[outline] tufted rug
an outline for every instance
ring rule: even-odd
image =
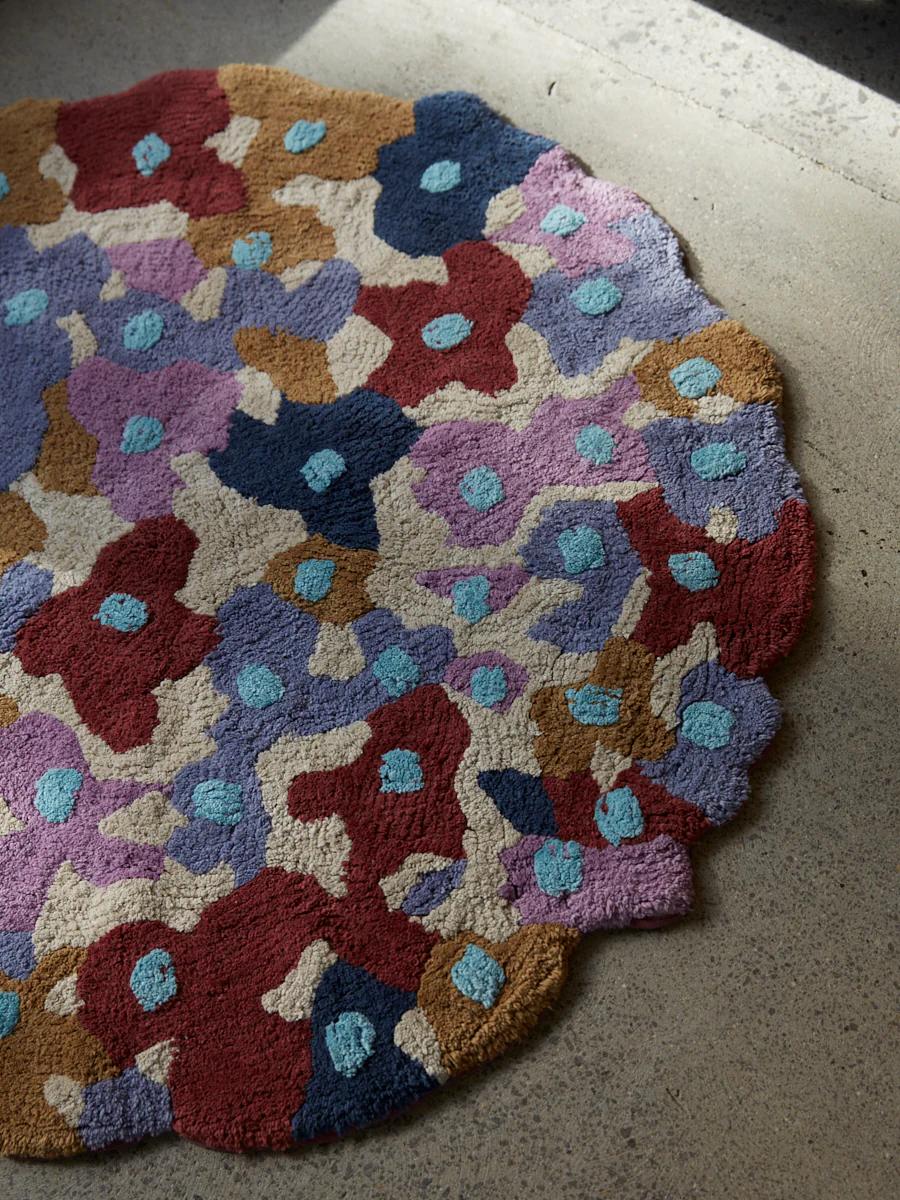
[[[276,68],[235,66],[157,76],[121,94],[73,103],[26,101],[0,111],[0,1141],[8,1154],[60,1156],[172,1131],[217,1148],[283,1147],[340,1134],[383,1118],[521,1039],[561,993],[570,954],[586,931],[666,924],[691,908],[690,843],[730,819],[746,798],[748,768],[774,736],[780,713],[761,676],[794,643],[808,609],[813,570],[813,523],[781,441],[779,375],[770,352],[687,279],[675,235],[632,191],[588,177],[558,144],[511,127],[471,94],[451,93],[409,102],[324,88]]]

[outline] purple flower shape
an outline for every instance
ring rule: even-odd
[[[627,261],[599,271],[593,270],[576,281],[563,271],[550,271],[534,279],[532,296],[523,319],[546,339],[560,371],[569,376],[592,371],[625,337],[668,341],[700,329],[722,318],[723,314],[684,273],[678,242],[666,224],[651,212],[615,224],[635,245],[635,254]]]
[[[600,396],[582,400],[549,399],[539,407],[528,427],[519,432],[495,422],[452,421],[427,429],[412,448],[411,461],[428,472],[412,489],[421,505],[442,515],[450,526],[452,543],[468,546],[503,543],[514,534],[529,501],[545,488],[565,484],[588,487],[626,480],[652,481],[654,477],[639,433],[622,423],[622,413],[640,397],[637,384],[631,376],[617,381]],[[471,479],[491,480],[494,490],[484,495],[466,486]]]
[[[74,731],[54,718],[43,714],[28,714],[0,732],[0,792],[13,816],[25,827],[0,838],[0,909],[6,929],[31,930],[58,869],[66,861],[91,884],[103,886],[124,878],[157,878],[162,870],[164,851],[159,847],[135,844],[102,834],[97,827],[103,819],[149,791],[156,790],[156,785],[113,780],[96,780],[91,774]]]
[[[729,506],[738,516],[738,537],[754,542],[777,530],[777,514],[786,499],[803,499],[798,476],[785,457],[781,424],[776,408],[767,404],[752,404],[740,408],[719,424],[701,424],[683,417],[653,421],[642,432],[668,506],[685,523],[703,527],[708,523],[712,506]]]
[[[21,560],[6,570],[0,578],[0,653],[13,650],[18,630],[49,596],[52,589],[52,573]]]
[[[601,849],[528,834],[511,848],[501,851],[500,859],[507,872],[507,881],[500,889],[500,895],[514,904],[523,924],[555,923],[577,928],[583,932],[626,927],[637,921],[659,921],[687,914],[693,899],[692,873],[688,848],[665,835],[643,843]]]
[[[730,819],[742,805],[748,793],[747,767],[761,754],[773,737],[780,723],[780,708],[761,679],[739,679],[713,661],[694,668],[683,680],[679,707],[676,745],[663,757],[655,761],[638,761],[642,774],[660,784],[672,795],[700,808],[712,823],[721,824]]]
[[[78,1133],[88,1149],[97,1150],[121,1141],[134,1141],[168,1132],[172,1123],[172,1109],[169,1089],[164,1085],[150,1080],[135,1067],[128,1067],[118,1075],[87,1086],[83,1093],[84,1107],[78,1123]]]
[[[529,635],[536,640],[547,640],[567,652],[592,653],[604,644],[621,612],[623,603],[642,566],[619,520],[615,503],[598,501],[564,501],[556,504],[546,512],[521,551],[526,568],[539,578],[560,578],[582,585],[582,595],[577,599],[565,602],[530,628]]]
[[[99,441],[92,482],[109,498],[115,512],[128,521],[170,513],[172,492],[184,484],[168,465],[173,457],[191,451],[206,453],[226,446],[228,419],[241,394],[238,382],[231,376],[193,362],[180,362],[166,368],[142,373],[95,357],[74,370],[68,383],[69,411]]]
[[[556,146],[539,157],[519,187],[525,206],[524,213],[507,226],[492,233],[490,239],[496,242],[527,243],[545,246],[564,273],[570,276],[579,275],[590,269],[626,262],[636,250],[632,240],[613,226],[624,218],[646,212],[648,207],[632,192],[627,189],[587,176],[562,147]]]
[[[188,243],[178,239],[158,239],[144,242],[128,243],[108,248],[106,253],[113,267],[121,271],[128,286],[142,292],[155,294],[173,302],[177,301],[199,283],[207,274],[206,268],[196,256]]]
[[[359,289],[360,276],[356,267],[348,261],[335,258],[327,261],[309,281],[289,291],[280,279],[268,272],[230,268],[219,319],[232,332],[241,327],[268,327],[273,333],[284,329],[298,338],[326,341],[336,334],[353,310]]]
[[[31,245],[23,228],[8,226],[0,228],[0,368],[3,380],[2,418],[0,422],[0,491],[34,465],[48,421],[41,397],[45,389],[66,376],[72,363],[69,335],[57,325],[57,319],[92,303],[109,273],[109,265],[104,253],[82,234],[38,254]]]

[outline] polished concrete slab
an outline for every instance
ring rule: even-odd
[[[506,1058],[381,1129],[291,1156],[231,1157],[173,1140],[61,1164],[0,1163],[0,1195],[15,1200],[291,1197],[479,1200],[508,1195],[575,1200],[877,1200],[895,1194],[896,1048],[889,1026],[889,987],[896,974],[892,907],[900,745],[898,513],[900,182],[896,111],[884,98],[697,4],[657,5],[667,36],[648,33],[644,0],[567,0],[539,5],[532,0],[337,0],[335,4],[229,0],[84,0],[75,8],[55,0],[0,5],[0,104],[25,94],[81,97],[126,86],[159,69],[237,61],[274,61],[325,82],[411,96],[448,88],[476,90],[518,124],[563,141],[599,175],[633,186],[674,226],[706,291],[774,348],[787,378],[787,439],[818,519],[821,576],[813,620],[797,652],[769,678],[785,709],[785,725],[753,779],[753,797],[741,817],[696,852],[699,900],[694,918],[670,930],[597,937],[582,946],[566,995],[540,1035]],[[674,14],[712,30],[704,58],[674,31]],[[794,119],[791,100],[821,85],[829,113]],[[878,117],[848,141],[843,132],[869,103]],[[728,78],[735,100],[710,92],[715,71]],[[739,68],[749,52],[757,78]]]

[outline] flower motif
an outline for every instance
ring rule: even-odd
[[[107,247],[106,253],[112,266],[121,272],[128,287],[138,291],[158,295],[174,303],[178,301],[206,277],[207,272],[188,244],[180,239],[154,239]]]
[[[223,483],[260,502],[299,511],[310,529],[347,548],[378,548],[378,534],[370,482],[406,453],[420,431],[392,402],[375,393],[358,390],[328,406],[292,404],[282,405],[275,423],[268,425],[237,410],[233,415],[227,449],[209,454],[210,464]]]
[[[777,530],[752,543],[737,537],[726,545],[716,542],[695,526],[686,525],[670,512],[658,488],[618,505],[618,514],[644,566],[649,569],[650,594],[633,637],[659,656],[688,640],[696,624],[709,621],[715,626],[721,664],[742,677],[760,674],[789,650],[799,635],[810,606],[814,559],[814,531],[808,505],[797,499],[788,499],[777,513]]]
[[[548,140],[528,134],[504,122],[475,95],[452,93],[421,98],[415,105],[415,132],[380,149],[378,168],[373,174],[383,188],[375,209],[375,234],[395,248],[411,255],[439,255],[457,243],[480,238],[491,197],[522,180],[540,153],[552,145]]]
[[[164,856],[160,847],[133,844],[102,833],[98,827],[105,818],[156,786],[117,780],[100,780],[93,778],[73,730],[50,716],[30,713],[0,731],[0,790],[17,827],[0,839],[0,909],[5,929],[31,930],[60,864],[70,861],[81,876],[96,885],[106,885],[120,878],[158,878]]]
[[[192,362],[180,362],[161,370],[141,373],[96,357],[76,368],[68,380],[69,412],[98,440],[93,480],[99,491],[108,496],[115,512],[129,522],[170,512],[172,492],[184,482],[168,467],[172,457],[195,450],[204,454],[226,446],[228,418],[242,391],[233,377]]]
[[[221,160],[205,141],[228,124],[230,114],[226,95],[218,85],[215,71],[176,71],[147,80],[119,94],[61,105],[57,117],[57,140],[77,169],[71,198],[77,209],[93,212],[153,204],[165,200],[194,217],[233,211],[244,203],[244,187],[239,170]]]
[[[533,639],[548,641],[568,652],[590,652],[605,642],[619,616],[625,599],[641,568],[641,563],[631,546],[613,503],[598,501],[566,501],[555,504],[545,512],[520,553],[526,569],[540,578],[551,579],[561,578],[582,586],[582,595],[576,600],[567,601],[538,621],[528,632]]]
[[[637,340],[673,338],[707,326],[723,315],[685,274],[676,238],[662,220],[650,212],[619,222],[619,227],[635,245],[634,254],[628,261],[600,270],[590,270],[575,282],[565,271],[551,270],[533,280],[533,294],[523,320],[546,338],[558,367],[565,376],[591,372],[626,337]]]
[[[635,242],[618,228],[624,218],[641,215],[647,212],[647,206],[631,191],[586,175],[561,146],[555,146],[539,157],[520,185],[525,211],[507,226],[493,231],[490,236],[494,242],[521,242],[543,246],[549,251],[562,271],[569,276],[576,276],[597,267],[606,267],[628,261],[635,252]]]
[[[776,530],[776,514],[785,500],[802,498],[798,476],[784,456],[783,439],[778,413],[770,404],[741,407],[723,422],[705,426],[683,418],[653,421],[642,432],[667,503],[676,516],[689,525],[706,526],[716,507],[727,507],[737,515],[737,533],[750,543]]]
[[[46,544],[47,528],[23,498],[14,492],[1,492],[0,497],[0,572],[5,571],[11,565],[17,563],[31,552],[39,550]],[[2,628],[6,630],[6,623],[1,616]]]
[[[412,487],[422,507],[438,512],[449,523],[452,542],[467,546],[503,543],[514,534],[529,501],[547,487],[567,484],[589,487],[625,480],[654,480],[639,433],[622,423],[622,414],[639,397],[633,378],[619,380],[600,396],[584,400],[551,399],[542,404],[526,428],[518,432],[499,422],[450,421],[426,429],[411,451],[411,461],[427,473]],[[484,487],[473,491],[466,481],[489,476],[496,480],[494,494],[486,493]],[[540,474],[533,469],[534,462],[541,462]]]
[[[189,673],[217,643],[214,618],[193,613],[174,598],[184,583],[197,540],[188,527],[170,515],[141,521],[135,529],[102,549],[86,582],[50,598],[20,630],[15,651],[27,673],[34,675],[60,674],[82,720],[117,753],[145,744],[156,726],[158,709],[153,690],[165,679],[176,680]]]
[[[52,574],[27,562],[17,562],[0,576],[0,653],[6,653],[13,649],[19,628],[48,598],[52,589]]]
[[[277,555],[267,567],[264,578],[280,598],[323,621],[343,626],[372,610],[374,606],[366,590],[366,578],[377,566],[378,556],[374,551],[344,549],[317,534],[303,542]]]
[[[416,406],[425,396],[454,381],[491,395],[514,384],[518,370],[504,339],[512,326],[522,318],[532,287],[517,262],[486,242],[471,242],[451,247],[444,256],[449,278],[446,284],[414,282],[398,287],[369,287],[361,289],[355,311],[384,331],[394,341],[386,362],[369,377],[366,385],[395,398],[402,406]]]
[[[57,219],[65,205],[65,197],[59,183],[41,173],[39,162],[55,141],[58,102],[53,100],[42,101],[30,99],[0,109],[0,143],[3,147],[3,158],[0,172],[3,182],[0,186],[0,225],[17,226],[49,223]]]

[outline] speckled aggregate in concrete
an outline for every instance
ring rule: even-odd
[[[792,150],[772,130],[791,117],[779,83],[801,90],[824,69],[746,32],[770,110],[754,128],[731,108],[667,84],[668,58],[643,32],[646,3],[547,4],[541,23],[494,0],[339,0],[334,5],[227,0],[143,0],[139,3],[34,1],[0,6],[0,104],[27,94],[76,98],[123,87],[159,69],[243,60],[277,62],[325,82],[411,96],[452,87],[476,90],[518,124],[562,140],[599,175],[634,187],[674,225],[707,292],[773,346],[786,376],[788,443],[817,516],[822,547],[815,617],[798,651],[769,678],[787,717],[770,755],[752,775],[753,795],[741,818],[696,850],[699,898],[694,918],[671,930],[596,937],[583,945],[564,999],[540,1035],[494,1066],[434,1097],[413,1114],[345,1142],[288,1156],[231,1157],[171,1139],[95,1158],[48,1164],[0,1162],[0,1195],[6,1200],[357,1198],[641,1200],[880,1200],[896,1194],[897,1044],[889,1025],[896,974],[892,906],[900,744],[898,517],[900,208],[884,196],[897,193],[898,141],[872,125],[849,166],[831,122],[803,120],[805,141]],[[699,20],[720,24],[705,70],[726,70],[731,25],[703,9]],[[637,66],[607,45],[612,31],[627,31],[630,10]],[[836,109],[854,105],[858,84],[827,76]]]

